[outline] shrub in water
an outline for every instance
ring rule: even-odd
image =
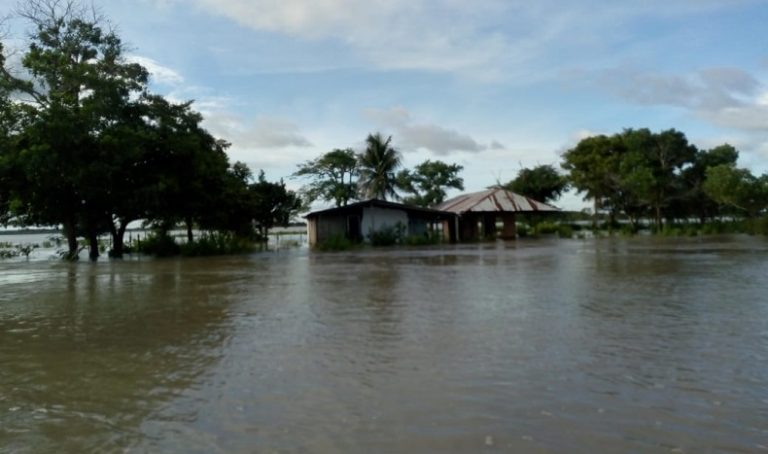
[[[343,235],[335,235],[316,245],[315,248],[322,251],[341,251],[351,249],[357,245]]]
[[[558,236],[561,238],[572,238],[573,236],[573,230],[571,226],[566,224],[562,224],[558,226]]]
[[[180,248],[173,238],[166,233],[155,233],[148,235],[144,240],[138,240],[136,247],[137,251],[144,254],[153,255],[160,257],[166,257],[180,254]]]
[[[402,241],[404,234],[405,228],[400,222],[393,226],[386,226],[376,231],[371,231],[368,236],[373,246],[389,246],[394,245]]]
[[[255,246],[253,242],[247,238],[242,237],[224,232],[209,232],[201,234],[196,240],[180,245],[180,251],[183,256],[208,256],[232,254],[254,252]]]

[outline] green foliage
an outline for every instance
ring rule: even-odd
[[[257,181],[248,187],[250,198],[250,207],[253,219],[259,229],[261,238],[266,240],[269,229],[278,226],[287,226],[290,222],[292,217],[296,215],[303,205],[299,196],[292,191],[286,189],[284,182],[275,183],[267,181],[262,170]]]
[[[402,223],[398,222],[397,224],[390,226],[386,226],[374,231],[369,231],[368,238],[373,246],[390,246],[401,243],[403,240],[406,228]]]
[[[518,237],[523,238],[531,236],[533,232],[531,228],[528,224],[518,223],[516,225],[516,233]]]
[[[397,181],[396,174],[397,170],[401,165],[401,154],[391,146],[391,136],[386,139],[379,133],[369,134],[366,140],[367,146],[364,152],[358,156],[359,186],[361,198],[376,198],[384,200],[388,197],[398,198],[395,190]]]
[[[402,243],[406,245],[413,246],[422,246],[439,244],[441,242],[441,238],[439,234],[431,233],[423,235],[410,235],[406,236],[402,239]]]
[[[181,250],[180,246],[176,243],[175,239],[165,232],[160,232],[151,234],[142,240],[137,240],[135,247],[138,252],[149,255],[153,255],[159,257],[166,257],[179,255]]]
[[[180,253],[184,256],[208,256],[247,253],[252,252],[256,249],[253,241],[248,238],[244,238],[227,232],[208,232],[191,242],[180,245]]]
[[[573,229],[570,225],[566,224],[559,224],[558,227],[557,232],[559,237],[562,238],[573,238],[574,234],[574,230]]]
[[[354,242],[347,238],[343,235],[334,235],[326,240],[317,244],[315,247],[317,250],[324,251],[342,251],[349,250],[355,248],[359,246],[359,244]]]
[[[719,182],[706,182],[713,168],[721,167],[733,168],[738,157],[738,151],[730,145],[722,145],[707,151],[701,151],[689,144],[684,134],[673,129],[655,133],[645,129],[627,129],[621,133],[610,136],[598,136],[585,139],[564,154],[563,167],[569,171],[570,181],[577,190],[593,200],[596,214],[601,210],[607,211],[613,222],[622,212],[636,228],[640,219],[647,216],[655,220],[657,231],[662,232],[663,219],[682,219],[697,217],[701,223],[723,213],[721,209],[726,203],[733,207],[735,202],[732,193],[729,200],[726,188],[735,182],[732,174],[728,182],[723,174],[712,173],[712,177],[722,177]],[[722,195],[720,203],[714,200],[716,192]],[[744,175],[735,179],[744,181]],[[761,198],[753,196],[753,201]]]
[[[212,136],[202,125],[202,116],[191,108],[192,102],[174,103],[148,92],[148,70],[125,59],[123,44],[110,27],[104,28],[88,14],[89,9],[74,1],[35,0],[23,7],[22,16],[31,22],[30,38],[22,59],[22,71],[14,72],[0,56],[0,223],[15,222],[21,225],[61,225],[66,238],[67,258],[75,260],[81,248],[77,238],[86,238],[92,260],[105,248],[98,238],[107,232],[112,234],[111,256],[120,257],[124,253],[123,236],[129,223],[141,219],[165,227],[185,223],[191,235],[193,226],[250,237],[256,223],[264,234],[274,225],[286,224],[298,205],[298,198],[281,183],[268,183],[262,179],[250,185],[250,169],[240,162],[231,166],[225,151],[229,144]],[[171,253],[161,236],[152,247],[159,248],[161,254]]]
[[[352,149],[336,149],[323,155],[318,158],[299,165],[293,177],[310,178],[310,183],[303,187],[301,191],[304,195],[307,204],[320,200],[329,202],[333,201],[337,207],[346,205],[351,200],[356,199],[357,187],[356,179],[358,171],[357,157]]]
[[[534,228],[535,234],[553,234],[558,233],[559,229],[559,224],[554,222],[544,221],[536,224]]]
[[[761,235],[768,236],[768,216],[764,216],[760,218],[749,219],[745,221],[745,229],[747,233],[754,235]]]
[[[558,199],[561,195],[568,187],[567,179],[558,173],[556,169],[550,165],[541,165],[530,169],[525,167],[519,171],[517,177],[513,180],[504,185],[504,188],[516,193],[529,197],[535,200],[547,203]]]
[[[750,217],[755,217],[761,211],[768,207],[768,174],[759,178],[754,176],[746,169],[740,169],[728,164],[722,164],[706,169],[706,179],[703,185],[703,191],[717,203],[735,208],[745,213]]]
[[[458,176],[463,167],[456,164],[447,164],[441,161],[433,161],[427,160],[415,167],[413,171],[405,169],[397,174],[397,187],[410,195],[404,199],[405,203],[426,207],[432,206],[442,203],[446,196],[446,189],[451,188],[464,190],[463,179]]]

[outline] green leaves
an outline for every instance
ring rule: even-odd
[[[533,168],[527,168],[521,169],[516,178],[504,185],[506,189],[542,202],[550,202],[558,199],[563,192],[569,187],[566,178],[559,174],[553,166],[549,165],[541,165]]]
[[[307,205],[317,200],[329,202],[333,201],[337,207],[346,205],[349,201],[356,198],[357,190],[358,163],[356,153],[351,149],[336,149],[323,155],[318,158],[299,165],[297,170],[292,176],[306,178],[312,181],[302,189]]]
[[[463,170],[462,166],[454,164],[448,164],[438,160],[434,161],[427,160],[415,167],[413,171],[403,170],[397,174],[396,184],[399,189],[411,195],[404,198],[404,202],[425,207],[433,206],[444,202],[446,195],[446,189],[451,188],[464,190],[463,179],[457,175]]]
[[[719,204],[731,206],[743,211],[752,217],[768,207],[768,174],[759,178],[754,176],[749,170],[738,168],[734,165],[722,164],[707,169],[705,181],[703,187],[705,193]]]
[[[359,188],[362,198],[376,198],[384,200],[389,196],[396,199],[398,197],[396,191],[396,171],[401,165],[401,154],[391,146],[391,135],[386,139],[379,133],[369,134],[366,140],[367,147],[358,157],[359,181]]]

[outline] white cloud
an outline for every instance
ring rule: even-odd
[[[171,86],[182,84],[184,80],[180,73],[173,69],[163,65],[151,58],[138,55],[130,55],[126,58],[129,62],[141,64],[150,74],[153,81],[159,84]]]
[[[451,129],[433,124],[420,124],[414,122],[409,112],[404,107],[395,107],[387,110],[369,109],[364,114],[380,127],[394,130],[396,142],[409,151],[426,150],[434,154],[443,156],[458,152],[476,153],[488,149],[489,145],[481,144],[470,136]],[[494,142],[495,148],[503,147],[499,142]]]
[[[643,2],[606,2],[602,0],[476,0],[300,0],[193,0],[197,6],[255,30],[275,33],[306,40],[332,40],[342,44],[375,66],[386,69],[409,69],[456,72],[476,78],[499,79],[545,77],[555,63],[566,63],[568,54],[573,62],[582,60],[592,46],[601,46],[609,37],[625,35],[628,22],[650,16],[671,16],[710,11],[714,9],[755,2],[760,0],[647,0]],[[561,50],[557,59],[551,59],[553,47]],[[548,67],[546,73],[533,68],[535,62],[538,68]]]
[[[644,105],[664,105],[682,108],[715,126],[744,130],[768,132],[768,92],[764,83],[748,72],[735,68],[718,67],[700,70],[690,74],[664,74],[641,72],[625,68],[607,71],[598,78],[598,83],[620,97],[631,102]]]
[[[205,118],[205,126],[215,135],[233,143],[233,148],[254,150],[265,149],[275,149],[293,147],[308,147],[312,145],[308,139],[302,135],[297,125],[287,120],[264,115],[260,115],[249,121],[230,113],[224,112],[209,112]]]

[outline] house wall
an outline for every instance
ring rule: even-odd
[[[408,216],[406,212],[402,210],[373,207],[363,208],[361,227],[363,237],[367,238],[372,231],[378,231],[387,227],[394,227],[399,221],[406,229],[406,235],[408,235]]]
[[[307,220],[307,232],[308,242],[310,247],[317,245],[318,242],[317,237],[317,219],[313,218]]]
[[[319,215],[316,220],[315,232],[316,232],[316,244],[321,243],[335,236],[346,236],[347,232],[347,215],[330,214],[328,215]]]

